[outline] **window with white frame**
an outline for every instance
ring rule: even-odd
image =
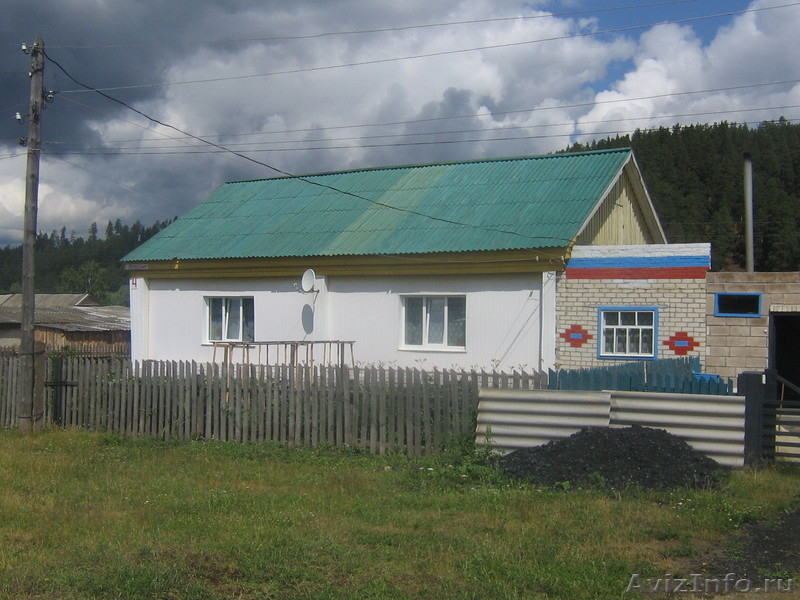
[[[463,350],[466,345],[466,296],[404,296],[403,301],[404,327],[403,334],[403,345],[407,347],[420,348],[445,349],[449,348]]]
[[[599,314],[600,345],[598,354],[602,358],[655,358],[656,352],[658,313],[657,307],[600,307]]]
[[[254,297],[211,297],[207,299],[208,323],[208,341],[254,341]]]

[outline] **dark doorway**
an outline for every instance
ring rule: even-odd
[[[770,342],[770,355],[769,359],[770,367],[776,370],[779,376],[800,387],[800,313],[771,313]]]

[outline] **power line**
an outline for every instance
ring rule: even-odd
[[[584,32],[546,38],[452,50],[447,50],[420,54],[322,66],[291,69],[262,73],[171,82],[165,82],[96,88],[91,91],[115,91],[159,87],[228,81],[313,72],[327,70],[388,63],[481,51],[555,41],[630,31],[667,24],[680,24],[749,13],[798,6],[800,1],[782,5],[748,9],[715,14],[634,26],[622,27],[590,32]],[[90,90],[64,90],[60,93],[85,93]]]
[[[258,152],[257,148],[248,149],[243,146],[255,146],[323,142],[359,141],[392,138],[417,138],[425,136],[455,135],[467,133],[490,132],[505,132],[519,130],[574,127],[579,124],[575,121],[556,123],[544,123],[525,125],[443,130],[405,133],[391,133],[375,135],[321,138],[309,138],[267,141],[240,142],[226,147]],[[587,121],[581,121],[580,125],[621,122],[650,121],[669,120],[686,117],[694,117],[716,115],[725,115],[752,112],[775,111],[800,108],[800,104],[736,109],[718,111],[711,111],[639,117],[626,117]],[[101,148],[112,152],[156,150],[168,150],[185,147],[185,145],[163,145],[153,146],[149,145],[144,148],[138,147],[125,147]],[[520,139],[560,137],[567,134],[563,132],[533,136],[521,136],[495,139]],[[105,143],[163,142],[166,140],[149,138],[144,140],[126,140],[106,141]],[[70,142],[48,141],[47,145],[61,146],[79,144],[84,142]],[[83,147],[74,151],[77,153],[93,151],[92,147]],[[232,134],[228,137],[260,135],[261,134]],[[621,131],[612,131],[608,132],[592,132],[592,135],[607,133],[621,133]],[[434,140],[426,143],[444,143],[448,140]],[[743,125],[762,122],[760,121],[744,121]],[[379,146],[392,146],[398,144],[388,143]],[[210,137],[227,137],[221,134]],[[173,138],[176,142],[184,138]],[[452,140],[453,143],[464,140]],[[575,135],[572,130],[568,135]],[[274,150],[284,149],[280,147]]]
[[[587,107],[591,106],[631,102],[688,95],[705,94],[766,87],[798,84],[800,80],[796,79],[721,87],[698,90],[679,91],[653,95],[621,98],[529,108],[491,112],[492,117],[524,113]],[[292,133],[318,132],[345,129],[386,127],[399,125],[403,126],[449,120],[476,118],[478,114],[469,114],[375,123],[338,125],[325,127],[301,128],[260,132],[242,133],[212,134],[200,135],[205,139],[211,138],[252,136],[259,135],[272,135]],[[98,112],[105,112],[80,102],[66,95],[63,99]],[[756,108],[725,111],[721,110],[719,114],[761,110]],[[164,137],[176,140],[182,139],[173,136],[169,136],[161,132],[155,132]],[[785,107],[764,107],[763,110],[779,110]],[[133,122],[120,119],[143,129],[149,129]],[[685,115],[662,115],[656,118],[667,118]],[[156,141],[151,139],[143,140],[122,140],[131,142],[148,141]],[[627,120],[645,119],[657,117],[628,118]],[[120,143],[113,140],[107,143]],[[698,113],[698,115],[716,113]]]
[[[508,141],[538,139],[547,139],[578,135],[606,136],[623,134],[628,136],[632,133],[630,129],[605,130],[582,133],[573,131],[538,135],[498,137],[484,137],[469,139],[435,140],[410,142],[397,142],[351,145],[335,145],[263,148],[240,148],[245,145],[283,144],[309,142],[335,142],[356,141],[381,138],[427,136],[476,132],[506,131],[504,128],[480,129],[410,134],[333,138],[313,140],[293,140],[266,142],[253,142],[235,145],[242,152],[272,152],[362,148],[371,148],[405,146],[467,143],[471,142]],[[230,152],[234,149],[227,147],[217,150],[202,149],[196,146],[194,150],[176,151],[183,146],[152,146],[145,148],[124,147],[95,149],[90,148],[49,150],[47,154],[128,155],[207,154]],[[720,111],[716,114],[727,114],[733,112],[762,111],[771,109],[778,110],[784,108],[800,108],[800,104],[782,107],[770,107],[729,111]],[[674,115],[661,115],[659,116],[608,120],[610,121],[644,120],[655,121],[674,118]],[[756,125],[775,119],[761,119],[752,121],[743,121],[732,123],[744,126]],[[557,124],[512,127],[507,129],[531,129],[535,128],[565,126]],[[650,131],[664,127],[666,125],[653,125],[644,129]],[[783,119],[788,122],[800,121],[800,118],[788,118],[782,114]],[[710,113],[696,113],[701,115]],[[604,121],[591,122],[599,123]]]
[[[482,137],[466,139],[401,142],[386,143],[384,144],[334,145],[249,149],[245,152],[252,153],[283,152],[299,152],[323,150],[379,148],[409,146],[420,146],[515,141],[569,137],[576,134],[572,133],[567,133],[504,137]],[[219,146],[218,149],[172,150],[130,150],[120,151],[112,149],[100,150],[49,151],[48,154],[70,154],[117,156],[136,155],[179,155],[202,154],[220,154],[228,152],[240,155],[237,151]],[[623,135],[632,133],[628,130],[594,131],[585,135],[600,136]],[[757,124],[762,121],[744,122],[743,124],[748,125]],[[799,119],[787,119],[790,123]],[[256,160],[252,159],[255,163],[264,164]],[[299,177],[295,175],[286,175],[292,177]],[[287,174],[279,170],[280,174]]]
[[[661,6],[674,5],[700,1],[698,0],[669,0],[660,2],[564,12],[533,15],[522,15],[420,24],[358,30],[323,32],[314,34],[273,36],[257,38],[238,38],[226,40],[208,40],[192,42],[178,41],[166,41],[124,44],[80,45],[50,45],[51,49],[100,49],[200,45],[220,45],[259,42],[290,41],[316,39],[327,37],[366,34],[401,32],[417,29],[432,28],[524,20],[533,20],[568,17],[635,9],[648,9]]]
[[[155,130],[124,118],[93,106],[83,103],[69,97],[63,97],[64,100],[93,111],[113,118],[147,131],[152,131],[160,136],[169,140],[179,141],[190,147],[198,147],[186,141],[187,137],[179,137],[168,134],[164,132]],[[77,143],[81,142],[68,142],[48,141],[47,144]],[[156,141],[155,138],[147,138],[151,141]],[[164,141],[162,138],[157,141]],[[115,142],[106,142],[110,144]]]
[[[45,52],[45,57],[57,67],[73,82],[89,91],[95,92],[103,97],[124,107],[136,113],[154,123],[176,131],[186,136],[224,151],[235,155],[254,163],[268,168],[276,172],[286,175],[290,174],[268,164],[258,161],[240,153],[228,149],[218,144],[201,138],[179,128],[154,118],[135,108],[123,101],[111,96],[103,91],[92,87],[77,80],[59,63],[53,59]]]
[[[528,239],[537,240],[547,239],[567,243],[571,240],[562,237],[540,236],[530,236],[516,231],[471,224],[427,214],[416,210],[399,207],[315,181],[306,177],[302,177],[255,159],[233,150],[228,149],[223,146],[196,136],[179,128],[154,118],[122,101],[77,80],[60,64],[48,56],[42,47],[43,55],[76,84],[99,94],[109,100],[119,104],[128,109],[161,126],[169,128],[225,152],[235,155],[284,175],[309,184],[364,201],[383,208],[414,215],[436,221],[468,228],[512,235]]]
[[[116,180],[111,178],[104,174],[75,163],[64,158],[56,155],[55,158],[71,166],[85,171],[93,175],[115,184],[124,189],[131,192],[137,193],[138,191]]]
[[[152,122],[175,130],[191,138],[201,141],[203,143],[212,143],[198,137],[186,133],[181,130],[156,120],[152,118],[122,101],[112,97],[98,90],[98,94],[123,106],[139,114]],[[161,131],[154,132],[165,138],[181,142],[190,147],[199,147],[190,143],[184,138],[175,137]],[[108,114],[107,112],[65,96],[64,100],[103,114]],[[73,81],[79,85],[85,85],[75,79],[57,62],[48,56],[46,57]],[[124,122],[148,131],[155,131],[150,128],[115,115],[114,117]],[[260,164],[264,164],[250,158],[235,152],[231,152],[230,155],[239,157]],[[68,152],[67,154],[82,154],[79,152]],[[57,154],[50,151],[48,154]]]
[[[510,115],[531,112],[539,112],[620,103],[688,95],[705,94],[746,89],[793,84],[800,83],[800,79],[722,87],[700,90],[680,91],[653,95],[601,100],[587,102],[553,105],[549,106],[491,112],[492,116]],[[259,135],[263,133],[289,133],[332,130],[337,129],[390,126],[415,124],[429,122],[459,119],[474,118],[480,115],[474,113],[467,115],[458,115],[389,122],[366,124],[342,125],[326,127],[295,129],[290,130],[243,134],[220,134],[220,137],[230,137],[238,135]]]
[[[165,132],[153,130],[138,123],[123,118],[117,115],[112,115],[108,112],[81,102],[69,97],[64,97],[63,99],[96,112],[107,115],[147,131],[153,131],[164,138],[177,141],[189,147],[200,147],[185,140],[188,139],[170,135]],[[62,144],[62,142],[52,142],[48,141],[45,145],[58,144]],[[82,152],[65,152],[61,154],[82,154]],[[58,152],[47,152],[48,155],[55,155],[59,154]],[[236,158],[231,153],[231,158]]]

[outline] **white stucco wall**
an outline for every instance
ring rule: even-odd
[[[477,276],[351,277],[328,277],[318,272],[315,292],[303,294],[295,286],[300,279],[274,278],[238,280],[166,280],[137,278],[131,289],[132,352],[134,359],[211,361],[214,348],[206,342],[206,296],[254,296],[256,341],[295,340],[353,340],[355,361],[359,363],[426,368],[546,368],[551,366],[555,343],[555,291],[546,273],[544,287],[541,274]],[[403,294],[466,295],[466,349],[439,351],[402,349],[402,299]],[[250,361],[256,362],[256,355],[251,351]]]

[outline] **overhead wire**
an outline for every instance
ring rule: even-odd
[[[484,114],[476,113],[439,117],[375,123],[357,123],[320,127],[241,133],[207,134],[199,136],[205,139],[218,138],[245,137],[263,135],[284,135],[290,133],[321,132],[346,129],[388,127],[397,125],[406,126],[425,123],[489,116],[494,117],[531,112],[541,112],[615,103],[622,103],[686,95],[707,94],[736,90],[751,89],[800,83],[800,80],[783,80],[771,82],[720,87],[699,90],[677,91],[670,93],[582,102],[493,112]],[[688,116],[697,116],[717,114],[732,114],[765,110],[780,110],[797,107],[797,105],[780,106],[680,114],[665,114],[656,116],[634,117],[580,122],[587,123],[664,119]],[[397,136],[413,136],[443,133],[467,132],[476,130],[460,129],[452,130],[398,134],[383,134],[388,137]],[[492,129],[533,128],[576,125],[572,122],[555,124],[549,123],[509,127],[487,128],[482,130]],[[118,117],[122,120],[145,130],[153,131],[163,138],[176,140],[186,139],[166,134]],[[163,141],[163,139],[143,138],[130,140],[110,140],[106,143],[113,143]],[[97,112],[105,112],[81,102],[71,97],[62,97],[67,101]],[[325,138],[325,141],[344,138]],[[53,141],[49,143],[71,143]],[[73,142],[78,145],[84,142]]]
[[[93,91],[115,91],[194,84],[230,81],[293,74],[306,73],[327,70],[388,63],[451,55],[469,52],[475,52],[569,39],[638,30],[665,24],[680,24],[715,18],[726,17],[755,12],[798,6],[800,1],[781,5],[748,9],[687,18],[640,25],[614,28],[598,31],[582,32],[547,38],[481,46],[462,49],[448,50],[419,54],[321,66],[291,69],[261,73],[208,78],[182,81],[162,82],[93,88]],[[61,94],[85,93],[91,90],[82,89],[80,90],[62,90]]]
[[[438,117],[427,119],[421,119],[379,124],[359,124],[343,125],[320,128],[312,128],[289,130],[274,133],[285,134],[290,132],[313,131],[324,131],[333,129],[337,129],[361,127],[370,127],[394,125],[406,125],[412,123],[419,123],[429,121],[469,118],[475,118],[480,115],[473,114],[468,115],[457,115],[442,117]],[[539,110],[537,111],[560,109],[616,102],[627,102],[635,100],[635,98],[618,98],[614,99],[599,100],[592,102],[578,103],[528,109],[519,109],[511,111],[498,111],[491,113],[494,116],[504,115]],[[638,99],[665,97],[670,97],[685,94],[708,93],[715,91],[722,91],[755,87],[762,85],[778,85],[784,83],[796,83],[796,81],[787,81],[785,82],[773,82],[762,84],[756,84],[744,86],[731,86],[724,88],[718,88],[714,90],[699,90],[647,96]],[[735,11],[727,13],[720,13],[723,15],[739,14],[745,12],[753,12],[757,10],[763,10],[786,7],[800,4],[800,2],[790,4],[786,4],[756,9],[750,9],[743,11]],[[212,135],[202,136],[205,142],[210,139],[208,138],[253,135],[264,135],[273,133],[274,132],[254,132],[250,133],[219,135]],[[574,11],[571,13],[558,13],[559,15],[570,14],[602,12],[604,10],[618,10],[639,7],[628,6],[624,7],[612,7],[608,9],[600,9],[593,11]],[[112,88],[95,88],[85,89],[80,91],[96,91],[100,92]],[[158,135],[176,140],[182,139],[175,136],[169,136],[157,131]],[[428,135],[427,131],[416,134],[393,134],[396,135]],[[679,2],[665,2],[661,3],[652,3],[653,6],[664,4],[681,3]],[[273,143],[285,144],[293,142],[285,140]],[[718,15],[707,15],[700,18],[711,18]],[[669,118],[669,115],[662,115],[657,118]],[[70,93],[70,90],[59,92],[61,94]],[[594,134],[601,134],[604,132],[591,132]],[[458,23],[466,23],[465,22],[453,22],[453,24]],[[557,136],[564,134],[553,134]],[[328,139],[319,141],[330,141]],[[146,140],[139,140],[140,143]],[[67,99],[67,95],[62,97]],[[230,145],[225,148],[230,149]],[[317,149],[313,147],[309,149]]]
[[[303,152],[317,150],[351,149],[355,147],[363,149],[394,147],[421,146],[514,141],[519,141],[568,137],[575,134],[568,132],[561,133],[504,137],[480,137],[463,139],[399,142],[350,145],[328,145],[293,147],[265,148],[249,148],[241,151],[251,153],[282,152]],[[143,149],[108,149],[94,150],[90,149],[78,150],[52,150],[48,154],[71,154],[120,156],[129,155],[180,155],[203,154],[220,154],[237,151],[229,148],[208,149],[195,147],[191,150],[172,150],[163,148]],[[629,129],[623,130],[608,130],[591,132],[591,136],[607,136],[625,134],[631,134]],[[761,123],[762,121],[742,123],[746,125]],[[800,121],[800,119],[785,119],[790,122]],[[646,130],[653,130],[658,128],[653,127]],[[293,177],[297,175],[288,175]]]
[[[117,115],[112,115],[116,119],[128,123],[136,127],[149,131],[153,131],[163,138],[158,141],[164,141],[164,138],[181,142],[185,146],[196,148],[199,146],[188,141],[186,137],[181,138],[162,131],[158,131],[121,117]],[[109,115],[109,113],[98,108],[78,101],[73,98],[66,97],[62,99],[96,112]],[[55,141],[47,141],[42,144],[46,148],[51,145],[59,145],[62,143]],[[85,147],[81,150],[64,152],[63,154],[84,154]],[[58,155],[60,152],[46,151],[47,155]],[[236,157],[231,155],[232,159]]]
[[[623,122],[672,120],[684,117],[731,115],[750,112],[774,111],[800,108],[800,104],[772,106],[691,113],[652,115],[640,117],[627,117],[576,122],[544,123],[539,124],[427,131],[423,132],[397,133],[341,137],[327,137],[264,141],[238,142],[225,146],[230,149],[239,149],[247,152],[316,149],[321,147],[306,146],[294,148],[287,148],[282,145],[289,144],[320,142],[342,142],[353,141],[362,142],[367,140],[415,138],[430,136],[457,135],[467,133],[483,133],[552,128],[566,128],[578,125]],[[136,154],[154,150],[172,150],[186,147],[182,145],[148,145],[144,147],[105,146],[95,149],[85,145],[80,150],[64,150],[77,153],[90,152],[128,153]],[[542,139],[562,137],[566,135],[575,135],[576,131],[562,132],[557,133],[499,138],[480,138],[476,140],[434,140],[417,143],[420,144],[453,143],[469,141],[484,141]],[[162,142],[166,140],[149,138],[145,140],[126,140],[106,141],[105,144],[113,144],[144,142]],[[361,147],[391,147],[397,145],[409,145],[413,143],[397,141],[381,144],[361,145]],[[591,135],[627,134],[628,130],[612,130],[610,131],[593,131]],[[56,147],[82,143],[50,141],[45,145]],[[743,125],[760,124],[763,120],[736,122]],[[282,146],[274,148],[243,148],[248,147],[265,145]],[[337,146],[334,148],[350,148],[353,146]],[[646,129],[651,130],[660,126],[654,125]],[[169,138],[180,141],[184,138]],[[798,119],[785,119],[792,122]],[[238,134],[248,136],[257,134]],[[321,148],[332,148],[330,145]],[[227,137],[221,135],[211,137]]]
[[[106,93],[102,90],[95,89],[77,80],[59,63],[50,57],[44,49],[42,49],[43,55],[77,85],[96,92],[103,97],[120,105],[159,125],[169,128],[210,146],[237,156],[281,174],[309,184],[364,201],[380,207],[408,214],[413,214],[420,217],[457,226],[511,235],[534,240],[549,239],[565,243],[570,242],[569,238],[546,236],[530,236],[514,230],[482,226],[428,214],[420,211],[396,206],[313,180],[307,177],[299,176],[236,151],[228,149],[221,145],[202,138],[177,127],[155,118]]]
[[[635,9],[650,9],[656,7],[697,2],[701,0],[667,0],[659,2],[643,3],[632,5],[599,8],[531,15],[523,15],[419,24],[357,30],[323,32],[312,34],[241,38],[222,40],[186,41],[164,41],[141,43],[113,44],[94,44],[50,45],[51,49],[101,49],[147,47],[201,45],[214,45],[237,44],[256,42],[290,41],[316,39],[327,37],[367,34],[401,32],[418,29],[445,27],[499,22],[533,20],[568,17]]]
[[[56,154],[54,155],[56,159],[73,167],[87,172],[93,175],[115,184],[124,189],[131,192],[137,193],[137,190],[116,180],[111,178],[104,174],[64,158]],[[53,156],[52,152],[47,154]]]
[[[291,177],[299,177],[286,171],[284,171],[264,162],[256,160],[248,156],[234,150],[229,147],[214,143],[204,137],[197,136],[182,130],[167,123],[155,119],[122,101],[106,94],[103,92],[112,89],[120,89],[118,88],[95,88],[82,84],[76,80],[59,65],[48,56],[48,58],[62,70],[72,81],[81,86],[88,92],[96,92],[110,100],[116,102],[129,109],[137,113],[141,116],[160,126],[171,129],[187,137],[183,138],[172,136],[164,136],[168,138],[182,141],[186,139],[191,139],[214,148],[211,152],[222,152],[230,154],[268,168],[283,175]],[[644,27],[648,27],[651,25],[646,25],[627,28],[618,28],[584,34],[585,33],[576,34],[569,37],[582,37],[585,35],[597,35],[603,33],[617,32],[623,30],[637,29]],[[752,9],[747,11],[737,11],[715,15],[708,15],[691,19],[686,19],[675,21],[676,23],[702,19],[706,19],[721,16],[728,16],[742,13],[743,12],[753,12]],[[408,136],[415,135],[440,135],[444,133],[463,133],[471,131],[469,129],[449,132],[426,132],[415,134],[403,134]],[[532,137],[543,137],[541,136],[517,136],[513,137],[490,139],[489,141],[502,141],[530,139]],[[413,144],[432,143],[464,143],[470,141],[487,141],[485,138],[475,140],[458,140],[431,142],[416,142]],[[361,198],[361,199],[378,204],[383,204],[339,189],[331,188],[338,192]],[[431,118],[427,120],[443,120],[457,118],[475,117],[479,115],[463,115],[463,116]],[[795,3],[763,8],[753,10],[766,10],[776,8],[781,8],[800,4],[800,2]],[[420,55],[409,57],[397,57],[389,60],[400,60],[423,57],[428,55]],[[343,125],[330,128],[365,127],[370,125]],[[404,210],[407,212],[415,212],[387,205],[385,206],[397,210]],[[610,100],[622,102],[630,101],[630,98]],[[423,214],[422,216],[439,220],[450,221]],[[471,48],[463,51],[470,51],[479,50],[483,48]],[[450,54],[460,52],[459,50],[445,52],[445,54]],[[166,85],[186,83],[192,82],[173,82]],[[236,135],[260,135],[256,133],[250,133],[248,134],[233,134]],[[664,94],[664,96],[673,96],[681,93],[673,93],[671,94]],[[669,4],[678,2],[665,2],[656,4]],[[319,182],[307,181],[315,185],[319,185]],[[523,235],[516,232],[505,232],[517,235]],[[593,134],[600,135],[605,132],[593,132]],[[535,127],[553,126],[555,125],[539,125]],[[154,131],[160,135],[164,135],[164,132]],[[759,84],[762,85],[775,85],[775,83]],[[409,122],[398,122],[394,124],[405,124]],[[365,147],[376,147],[380,145],[371,145]],[[369,61],[362,64],[369,64],[374,61]],[[287,141],[273,143],[291,143]],[[327,149],[331,146],[326,146],[320,149]],[[752,86],[734,86],[737,87],[754,87]],[[585,104],[596,104],[599,102],[593,102]],[[336,65],[330,68],[337,68],[340,66]],[[60,93],[70,93],[70,90]],[[510,113],[522,111],[507,111]],[[659,118],[669,118],[665,115]],[[683,92],[686,93],[700,93],[698,92]],[[496,229],[488,228],[493,231],[497,231]],[[516,42],[510,45],[518,45]],[[523,43],[534,43],[532,42],[520,42]],[[546,40],[535,40],[538,41],[548,41]],[[551,107],[554,108],[564,108],[562,107]],[[342,141],[348,138],[341,138]],[[387,144],[390,145],[399,145],[397,144]],[[321,130],[328,128],[319,128]],[[461,223],[461,225],[470,225]],[[350,66],[348,65],[339,65],[342,66]],[[209,151],[207,150],[198,150],[201,151]],[[383,60],[377,62],[384,62]],[[392,137],[387,135],[386,137]]]
[[[455,115],[373,123],[355,123],[320,127],[300,128],[243,133],[201,134],[203,138],[232,137],[328,131],[345,129],[387,127],[400,125],[404,126],[432,122],[465,119],[472,119],[483,116],[490,116],[494,117],[533,112],[540,112],[637,101],[698,94],[703,94],[800,83],[800,79],[769,82],[712,88],[700,90],[679,91],[652,95],[609,99],[586,102],[550,105],[546,106],[499,111],[483,114],[475,113]],[[64,96],[65,100],[78,103],[74,98]],[[126,141],[149,141],[147,140],[122,140]],[[742,112],[730,110],[724,112]],[[665,119],[671,115],[664,115]]]

